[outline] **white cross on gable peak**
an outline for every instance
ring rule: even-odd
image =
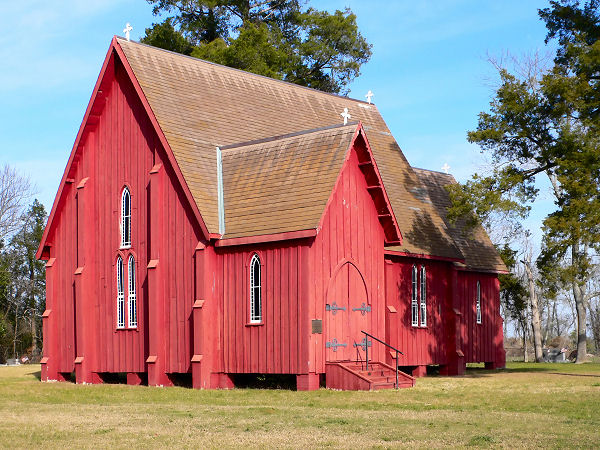
[[[127,41],[130,41],[130,33],[133,29],[133,27],[129,24],[131,23],[126,23],[126,25],[123,31],[125,34],[125,38],[126,36]]]
[[[372,102],[372,100],[371,100],[374,95],[372,91],[370,89],[367,94],[365,96],[367,99],[367,101],[370,105]]]
[[[344,125],[347,125],[348,119],[352,118],[348,111],[348,110],[347,106],[340,115],[344,120]]]
[[[446,163],[445,162],[441,169],[445,172],[444,173],[448,174],[451,167]]]

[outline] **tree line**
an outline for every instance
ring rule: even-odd
[[[11,358],[19,358],[24,355],[32,356],[34,360],[40,357],[42,346],[42,315],[45,308],[45,264],[36,260],[35,256],[46,222],[46,212],[44,206],[36,200],[27,207],[27,202],[32,196],[33,189],[27,177],[23,177],[14,169],[6,164],[0,171],[0,364]]]

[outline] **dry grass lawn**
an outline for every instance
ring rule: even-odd
[[[418,379],[416,388],[374,392],[341,392],[322,389],[315,392],[297,392],[286,390],[239,389],[228,391],[197,391],[185,388],[155,388],[120,385],[77,385],[69,383],[39,383],[39,366],[0,367],[0,446],[13,448],[128,447],[303,447],[387,448],[396,447],[529,447],[562,448],[567,447],[600,448],[600,364],[524,364],[512,363],[507,370],[493,372],[471,368],[465,377],[433,377]]]

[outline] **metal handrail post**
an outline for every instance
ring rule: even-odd
[[[395,387],[397,390],[399,386],[398,385],[398,352],[396,349],[396,355],[395,359],[396,361],[395,365],[395,369],[396,375],[395,373],[396,379],[395,383]]]
[[[368,354],[368,337],[365,336],[365,340],[366,358],[366,371],[368,371],[368,363],[369,359]]]

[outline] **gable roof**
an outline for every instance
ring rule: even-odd
[[[451,204],[450,198],[445,186],[458,182],[451,175],[429,170],[413,168],[413,169],[421,181],[438,213],[442,217],[446,223],[449,231],[464,256],[466,266],[470,269],[500,272],[507,272],[506,267],[482,226],[478,226],[473,230],[472,235],[468,236],[463,233],[463,228],[460,222],[454,226],[450,224],[447,218],[447,209]]]
[[[319,130],[253,143],[222,147],[223,184],[225,217],[225,230],[224,239],[311,229],[316,229],[322,215],[357,129],[357,124]]]
[[[446,224],[424,192],[422,185],[401,151],[375,105],[268,78],[122,39],[116,38],[116,45],[123,53],[165,136],[209,231],[213,233],[218,232],[217,174],[215,146],[223,147],[236,143],[340,124],[340,113],[347,107],[353,119],[360,121],[368,134],[370,146],[380,172],[383,183],[403,235],[402,245],[392,248],[412,253],[462,259],[462,255],[449,233]]]
[[[349,124],[316,129],[247,143],[236,144],[220,148],[222,154],[223,196],[225,223],[223,239],[230,239],[278,233],[287,233],[302,230],[317,230],[345,163],[348,159],[350,149],[354,147],[359,159],[359,167],[368,183],[370,193],[380,210],[379,219],[383,227],[387,242],[398,243],[402,238],[386,194],[380,181],[380,175],[371,154],[364,130],[360,124]],[[360,144],[354,145],[360,135]]]

